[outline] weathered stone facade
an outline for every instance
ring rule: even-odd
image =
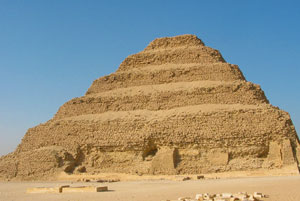
[[[280,169],[284,167],[291,167],[291,172],[298,172],[300,146],[296,132],[288,113],[270,105],[260,86],[246,81],[238,66],[226,63],[219,51],[208,47],[194,35],[183,35],[174,37],[157,39],[150,43],[144,51],[126,58],[115,73],[95,80],[84,96],[70,100],[60,108],[54,118],[45,123],[29,129],[15,152],[0,158],[0,178],[38,179],[45,178],[63,171],[76,174],[76,167],[84,167],[88,173],[111,172],[138,174],[191,174],[232,171],[243,171],[265,169]]]

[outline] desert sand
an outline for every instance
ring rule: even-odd
[[[270,196],[270,198],[263,200],[268,201],[300,201],[300,192],[299,188],[300,184],[300,176],[282,176],[280,177],[265,177],[231,178],[195,180],[183,181],[161,180],[124,181],[112,183],[102,183],[102,184],[90,182],[68,182],[64,181],[56,182],[0,182],[0,201],[16,201],[20,200],[25,201],[53,201],[97,201],[101,200],[106,201],[158,201],[170,199],[171,200],[177,200],[179,197],[188,196],[194,197],[198,193],[220,193],[227,192],[236,193],[241,191],[250,193],[257,192],[261,192]],[[26,189],[30,187],[50,187],[57,186],[60,185],[71,185],[75,186],[86,185],[107,185],[110,190],[106,192],[90,193],[72,193],[50,194],[27,194]]]

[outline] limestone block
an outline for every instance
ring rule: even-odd
[[[176,170],[175,169],[175,159],[176,155],[175,150],[174,148],[162,147],[161,147],[153,158],[150,171],[151,172],[154,174],[175,174]]]
[[[195,199],[198,200],[201,198],[202,199],[203,198],[203,194],[196,194]]]
[[[262,193],[256,192],[254,192],[253,197],[258,198],[263,198],[264,197]]]
[[[282,155],[283,165],[291,165],[295,163],[295,161],[292,148],[290,140],[287,139],[282,142]]]
[[[27,188],[26,193],[60,193],[60,188],[58,187],[37,187],[33,188]]]
[[[267,159],[265,162],[264,166],[267,167],[281,167],[282,163],[281,148],[281,146],[276,142],[270,142],[269,145],[269,150],[268,154]]]
[[[222,193],[222,198],[231,198],[233,195],[230,193]]]
[[[62,190],[65,188],[71,187],[68,185],[62,185],[64,186],[54,187],[41,187],[27,188],[26,193],[62,193]]]
[[[228,153],[221,150],[214,150],[214,151],[207,154],[207,159],[208,159],[210,164],[214,165],[219,166],[227,165],[228,163],[229,157]]]
[[[248,197],[247,194],[235,194],[232,196],[241,200],[246,199]]]
[[[92,186],[79,186],[77,187],[73,187],[63,188],[62,192],[64,193],[77,192],[98,192],[107,191],[108,189],[108,187],[106,186],[99,187],[98,185],[98,187]]]

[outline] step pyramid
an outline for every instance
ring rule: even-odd
[[[300,160],[300,151],[299,140],[289,114],[271,105],[259,85],[247,81],[237,65],[227,64],[219,51],[206,46],[200,39],[193,35],[180,35],[182,36],[160,38],[153,41],[142,51],[126,58],[116,72],[95,80],[84,96],[72,99],[60,107],[53,119],[28,130],[21,143],[14,152],[0,158],[0,179],[26,179],[30,180],[51,178],[61,172],[76,174],[85,171],[92,174],[99,173],[158,174],[168,175],[173,174],[194,174],[239,171],[274,170],[297,173]]]

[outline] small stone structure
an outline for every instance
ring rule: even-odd
[[[63,188],[63,193],[76,192],[98,192],[107,191],[108,189],[108,187],[106,186],[100,186],[102,187],[96,186],[98,187],[92,186],[79,186],[77,187],[73,187]]]
[[[82,192],[98,192],[107,191],[109,187],[105,186],[78,186],[72,187],[68,185],[64,185],[66,186],[52,187],[42,187],[28,188],[26,192],[27,193],[65,193]]]

